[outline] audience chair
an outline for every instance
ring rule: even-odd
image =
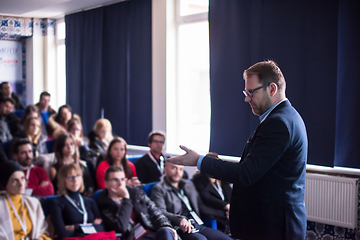
[[[99,189],[101,190],[98,190],[94,193],[93,198],[95,201],[96,202],[99,195],[103,190],[104,189]]]
[[[128,158],[127,159],[134,164],[135,164],[136,161],[144,155],[130,155],[126,157]]]
[[[217,223],[216,219],[202,219],[202,222],[203,220],[205,226],[210,228],[217,229]]]
[[[51,199],[61,196],[59,195],[54,195],[50,196],[47,196],[41,199],[41,203],[45,218],[48,225],[48,232],[51,239],[55,239],[58,237],[56,236],[55,235],[54,230],[51,219],[50,212],[50,205]]]
[[[143,185],[143,190],[146,194],[149,198],[151,195],[151,191],[154,186],[158,183],[160,182],[151,182],[153,183],[148,183]]]
[[[55,140],[48,140],[46,141],[45,142],[47,148],[48,152],[48,153],[52,153],[54,152],[54,148]]]
[[[9,157],[10,151],[9,146],[10,148],[10,141],[6,141],[8,142],[2,142],[1,145],[3,149],[3,150],[7,157]]]
[[[50,213],[50,205],[51,199],[61,196],[58,194],[56,195],[48,196],[44,197],[42,201],[41,202],[42,207],[45,217],[46,218]]]
[[[14,113],[15,113],[17,117],[21,119],[23,115],[24,111],[25,110],[18,109],[20,110],[15,110]]]

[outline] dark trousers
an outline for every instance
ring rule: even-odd
[[[222,232],[215,229],[209,228],[202,225],[198,225],[196,222],[194,225],[195,228],[199,230],[197,233],[184,233],[182,230],[178,229],[178,234],[181,238],[183,240],[233,240],[230,237]]]
[[[138,239],[139,240],[173,240],[175,239],[174,232],[170,229],[166,227],[162,227],[156,232],[154,232],[147,234],[144,236]]]

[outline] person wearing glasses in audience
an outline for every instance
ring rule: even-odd
[[[0,183],[3,188],[5,188],[5,191],[0,193],[0,207],[1,211],[0,218],[0,239],[13,240],[25,239],[44,240],[49,240],[47,229],[47,224],[39,201],[35,198],[23,195],[25,191],[26,185],[25,175],[21,166],[16,162],[12,161],[8,161],[0,165]]]
[[[98,166],[96,170],[96,176],[98,189],[105,189],[105,173],[107,169],[111,166],[117,166],[123,168],[127,179],[127,185],[139,185],[141,184],[138,179],[136,170],[134,164],[127,160],[126,156],[127,152],[127,144],[124,139],[119,137],[115,137],[110,143],[109,147],[108,147],[106,159],[101,162]]]
[[[81,195],[81,193],[84,189],[84,185],[82,176],[83,172],[77,163],[70,163],[72,164],[65,165],[61,168],[58,174],[58,189],[61,196],[51,199],[50,206],[50,216],[54,229],[56,235],[61,239],[68,237],[84,236],[90,233],[103,232],[104,230],[100,213],[94,200],[90,198]]]
[[[135,163],[135,167],[138,175],[139,180],[144,184],[152,182],[160,181],[160,177],[163,175],[163,171],[165,163],[165,156],[163,152],[165,141],[165,133],[161,131],[152,131],[148,136],[148,146],[150,147],[150,151],[142,157],[138,159]]]
[[[126,186],[126,180],[124,172],[119,166],[110,166],[105,173],[105,182],[106,188],[98,195],[97,202],[106,230],[115,230],[115,232],[122,234],[121,240],[131,240],[135,239],[150,240],[173,240],[178,239],[176,231],[172,227],[171,223],[158,207],[150,200],[142,189],[131,186]]]
[[[245,83],[245,102],[249,103],[254,114],[259,116],[260,124],[245,145],[240,162],[232,162],[224,161],[208,156],[201,156],[194,151],[181,145],[186,154],[167,160],[173,163],[197,167],[203,174],[232,183],[233,187],[229,220],[230,228],[233,237],[249,240],[265,239],[272,240],[305,240],[307,221],[304,200],[306,167],[308,147],[308,142],[306,129],[303,119],[286,97],[285,91],[286,87],[286,81],[278,65],[273,61],[268,60],[256,63],[244,71],[243,76]]]

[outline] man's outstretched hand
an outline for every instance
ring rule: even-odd
[[[187,166],[196,166],[197,164],[198,159],[200,156],[198,153],[192,150],[187,148],[184,146],[180,145],[180,148],[185,151],[187,152],[183,155],[178,156],[166,159],[166,161],[175,164]]]

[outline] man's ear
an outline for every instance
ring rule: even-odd
[[[274,96],[278,91],[278,87],[275,83],[271,82],[273,83],[270,83],[269,87],[270,91],[270,96]]]

